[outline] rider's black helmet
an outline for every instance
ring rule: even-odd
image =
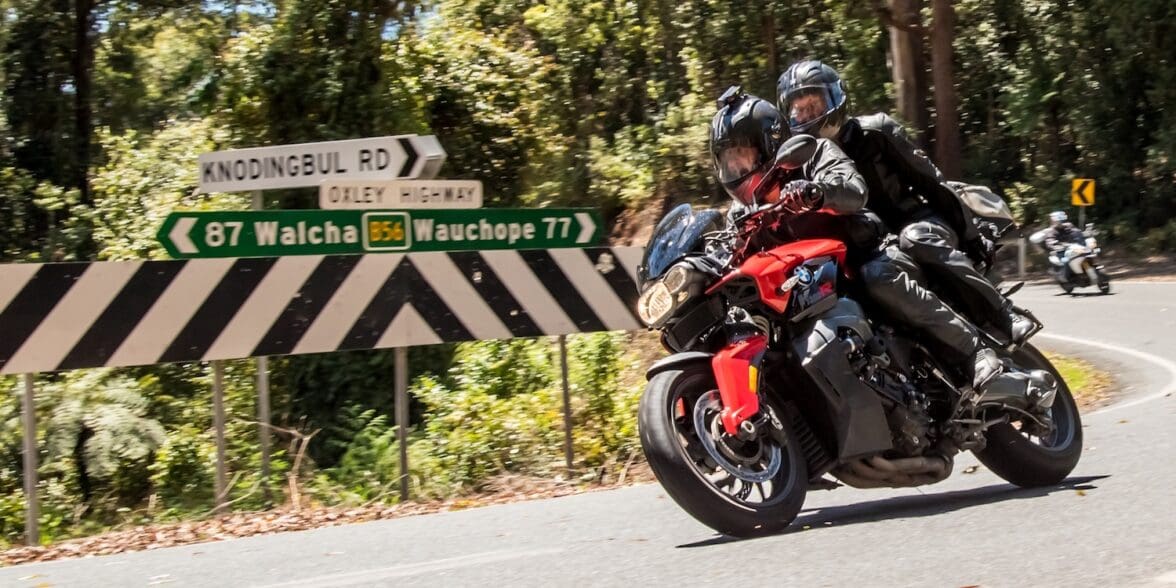
[[[715,175],[727,193],[740,202],[750,205],[753,201],[753,195],[769,168],[786,130],[779,112],[770,102],[743,92],[739,86],[732,86],[718,100],[719,110],[712,120],[710,131],[710,152]]]
[[[800,133],[830,138],[838,132],[846,118],[848,107],[847,90],[837,71],[819,61],[807,60],[794,63],[780,76],[777,86],[779,111],[788,119],[788,125],[793,133]]]

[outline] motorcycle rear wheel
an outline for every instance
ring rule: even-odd
[[[638,424],[643,451],[657,479],[673,500],[697,520],[721,533],[736,537],[752,537],[773,534],[786,528],[799,513],[807,491],[807,465],[794,434],[785,419],[782,431],[764,435],[748,444],[726,437],[717,421],[719,408],[717,388],[709,363],[663,372],[649,381],[640,403]]]
[[[1043,369],[1053,374],[1058,383],[1057,395],[1050,410],[1052,425],[1050,431],[1034,435],[1025,420],[991,426],[986,432],[987,446],[975,453],[980,462],[1006,481],[1021,487],[1037,487],[1057,484],[1066,478],[1076,466],[1081,456],[1083,441],[1081,418],[1075,401],[1066,383],[1048,359],[1035,348],[1028,344],[1021,347],[1012,357],[1016,365],[1025,369]]]

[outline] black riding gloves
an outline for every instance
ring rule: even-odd
[[[981,236],[965,244],[964,252],[974,261],[978,263],[982,263],[987,267],[991,267],[993,263],[995,254],[995,244],[990,240]]]
[[[820,208],[824,198],[819,186],[807,180],[794,180],[782,187],[779,204],[782,209],[794,214],[798,214]]]

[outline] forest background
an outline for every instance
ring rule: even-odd
[[[889,112],[902,120],[950,177],[997,187],[1027,224],[1067,204],[1071,177],[1097,178],[1097,205],[1089,211],[1110,239],[1139,252],[1176,250],[1176,5],[1168,0],[875,0],[871,1],[603,0],[447,0],[398,2],[383,0],[0,0],[0,262],[164,258],[153,234],[172,210],[248,209],[248,194],[196,194],[196,155],[222,149],[408,133],[437,134],[449,155],[442,176],[483,180],[488,206],[589,206],[603,210],[616,242],[628,242],[677,201],[718,205],[724,200],[709,176],[705,133],[717,96],[732,83],[773,99],[776,77],[793,59],[819,57],[844,74],[854,113]],[[42,542],[86,534],[114,526],[206,516],[213,505],[214,451],[208,366],[184,364],[41,375],[37,402]],[[416,497],[450,497],[480,491],[499,475],[564,476],[558,366],[550,339],[420,347],[412,350],[412,479]],[[279,448],[315,432],[296,478],[304,494],[321,505],[396,501],[397,468],[390,352],[374,351],[283,358],[272,361],[274,410]],[[608,479],[639,456],[634,423],[641,362],[623,334],[600,334],[570,339],[577,480]],[[259,479],[252,361],[239,361],[228,365],[233,509],[252,510],[285,503],[292,454],[279,450],[269,481]],[[18,542],[23,530],[18,379],[0,378],[0,542]],[[313,208],[313,190],[267,192],[270,208]]]

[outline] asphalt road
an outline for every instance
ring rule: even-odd
[[[1015,489],[981,467],[975,474],[960,473],[976,462],[968,456],[957,461],[956,474],[940,484],[919,489],[863,491],[845,488],[811,493],[801,515],[788,533],[739,542],[719,536],[686,515],[655,485],[464,511],[105,557],[27,565],[0,570],[0,586],[184,586],[498,586],[763,584],[814,586],[1176,586],[1176,397],[1169,396],[1176,387],[1176,283],[1116,283],[1113,296],[1065,298],[1047,286],[1029,286],[1014,298],[1035,311],[1048,327],[1035,342],[1044,347],[1087,356],[1112,369],[1122,386],[1117,404],[1085,416],[1086,453],[1070,479],[1056,487],[1032,490]]]

